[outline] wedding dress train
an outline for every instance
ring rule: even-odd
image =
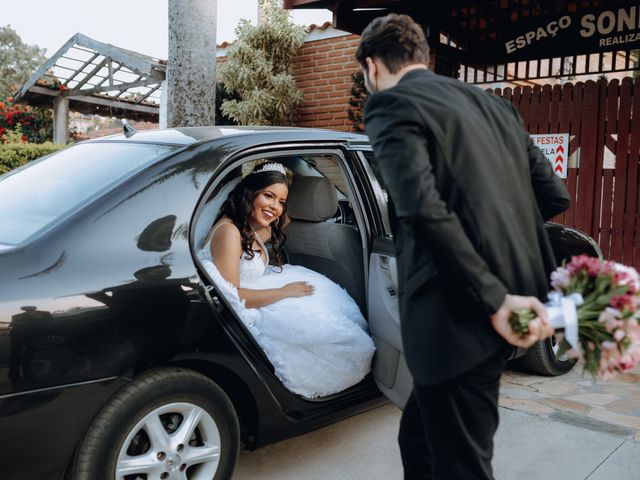
[[[207,247],[201,252],[200,259],[216,286],[220,289],[274,366],[276,375],[289,390],[307,398],[326,396],[343,390],[361,381],[370,370],[372,358],[375,348],[367,332],[367,324],[355,302],[346,291],[323,275],[301,266],[285,265],[281,268],[266,265],[258,251],[250,260],[243,254],[240,260],[240,287],[251,289],[278,288],[295,281],[305,281],[314,286],[314,293],[309,296],[284,299],[258,309],[246,308],[235,287],[222,277],[212,261],[210,252]],[[264,252],[266,248],[259,242]]]

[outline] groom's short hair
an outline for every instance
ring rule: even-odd
[[[360,43],[356,53],[356,60],[366,69],[365,58],[370,57],[377,57],[384,63],[391,73],[395,73],[405,66],[418,63],[428,65],[429,57],[429,47],[422,27],[407,15],[393,13],[382,17],[378,17],[371,21],[362,33]]]

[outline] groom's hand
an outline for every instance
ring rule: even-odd
[[[537,298],[513,295],[507,294],[501,306],[491,317],[491,323],[496,332],[512,345],[517,347],[528,348],[538,341],[543,340],[551,336],[555,333],[554,329],[549,324],[546,309],[542,303]],[[525,310],[530,309],[536,313],[536,318],[529,323],[529,332],[526,336],[521,336],[513,330],[509,322],[509,318],[513,310],[521,310]]]

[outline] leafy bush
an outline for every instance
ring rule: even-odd
[[[230,92],[222,82],[217,82],[216,85],[215,104],[216,102],[215,111],[215,126],[233,125],[237,125],[237,122],[225,115],[222,111],[222,105],[225,101],[234,100],[238,100],[241,98],[234,92]]]
[[[292,73],[291,61],[304,42],[305,28],[292,23],[289,19],[289,12],[282,9],[281,0],[259,0],[263,5],[265,21],[256,26],[243,19],[236,29],[237,38],[227,52],[227,61],[220,66],[219,74],[228,92],[235,92],[240,100],[225,100],[222,104],[222,113],[242,125],[289,125],[293,123],[298,106],[302,103],[302,93],[297,89]]]
[[[66,147],[66,145],[49,142],[38,144],[24,142],[19,124],[15,131],[8,131],[5,135],[5,142],[0,145],[0,175],[25,164],[32,160],[36,159],[49,154]]]

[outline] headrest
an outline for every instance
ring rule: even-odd
[[[334,215],[338,207],[338,199],[336,189],[325,177],[304,176],[295,178],[289,192],[287,204],[287,211],[290,217],[295,220],[313,221],[317,222],[326,220]]]

